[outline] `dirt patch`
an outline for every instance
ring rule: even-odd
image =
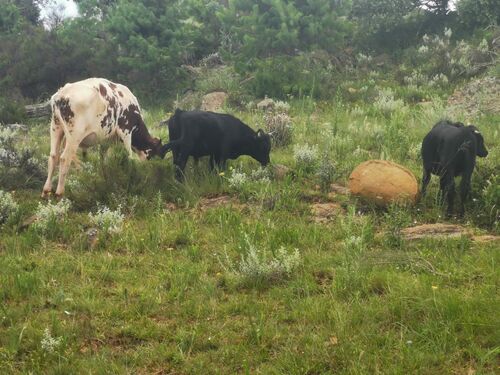
[[[203,97],[200,109],[204,111],[208,111],[217,112],[221,110],[227,100],[228,94],[224,92],[213,92],[208,94]]]
[[[346,187],[338,184],[331,184],[330,186],[331,192],[341,195],[348,195],[350,194],[350,190]]]
[[[478,115],[487,113],[492,114],[500,114],[500,78],[496,77],[486,77],[474,80],[469,82],[464,86],[455,90],[455,91],[448,99],[448,106],[452,109],[463,111],[471,117],[477,117]]]
[[[432,237],[449,238],[455,238],[460,237],[465,235],[470,237],[470,234],[467,229],[461,226],[452,224],[443,224],[438,223],[434,224],[425,224],[413,227],[403,229],[401,233],[405,239],[410,240],[415,240],[419,239]]]
[[[311,205],[311,213],[313,217],[313,221],[317,223],[325,223],[333,219],[339,215],[343,213],[343,208],[337,203],[326,202],[328,203],[315,203]]]
[[[168,211],[173,212],[171,211],[175,211],[180,208],[176,205],[177,204],[171,202],[167,202],[166,204],[165,202],[165,207]]]
[[[287,176],[291,174],[292,172],[291,168],[281,164],[277,164],[273,165],[273,175],[276,180],[284,180]]]
[[[202,211],[205,211],[209,209],[224,206],[230,206],[236,208],[242,208],[245,206],[234,198],[228,195],[221,195],[221,196],[206,198],[202,198],[199,202],[197,207]]]
[[[474,236],[473,235],[472,240],[479,243],[496,242],[499,242],[500,240],[500,236],[492,235],[477,235],[479,236]]]

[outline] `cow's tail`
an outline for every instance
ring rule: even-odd
[[[179,142],[174,140],[162,146],[160,150],[160,157],[163,159],[167,153],[177,147]]]

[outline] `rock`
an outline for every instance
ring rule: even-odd
[[[432,237],[434,238],[438,237],[449,238],[460,237],[464,235],[469,235],[467,229],[459,225],[447,224],[435,223],[437,224],[425,224],[413,227],[406,228],[400,231],[403,237],[408,240],[413,240]]]
[[[266,111],[271,110],[274,108],[275,104],[274,100],[266,97],[266,98],[261,101],[257,104],[257,108],[260,110],[264,110]]]
[[[24,124],[13,123],[15,124],[9,124],[3,125],[7,128],[8,128],[13,131],[28,131],[28,126]],[[1,123],[0,126],[1,128]]]
[[[288,174],[291,170],[290,168],[284,165],[279,164],[275,164],[274,166],[273,164],[273,174],[275,179],[278,180],[283,180]]]
[[[98,239],[99,230],[96,228],[90,228],[84,233],[86,234],[87,244],[89,249],[93,249],[97,245]]]
[[[36,215],[32,215],[24,220],[23,221],[20,226],[20,230],[24,230],[26,229],[31,225],[37,220],[37,216]]]
[[[500,236],[492,235],[481,235],[477,236],[473,236],[472,239],[473,241],[481,243],[492,242],[496,242],[500,241]]]
[[[226,99],[227,101],[228,94],[224,92],[213,92],[208,94],[203,97],[202,102],[200,109],[204,111],[208,111],[217,112],[221,111],[222,108],[225,103]]]
[[[348,195],[350,194],[350,190],[348,188],[338,184],[331,184],[330,187],[331,191],[337,194],[342,195]]]
[[[337,216],[341,213],[343,213],[342,207],[337,203],[316,203],[311,205],[311,212],[313,216],[313,220],[318,223],[323,223],[333,219],[333,218]]]
[[[369,160],[358,165],[350,175],[348,186],[351,193],[361,197],[367,201],[372,202],[381,206],[385,206],[391,202],[410,203],[415,203],[418,195],[418,184],[416,179],[412,172],[405,168],[393,162],[381,160]]]

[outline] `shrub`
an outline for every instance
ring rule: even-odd
[[[385,89],[380,89],[378,96],[374,104],[375,108],[376,108],[381,112],[386,115],[390,114],[395,111],[400,110],[404,107],[404,102],[400,99],[395,100],[393,90],[389,88]]]
[[[329,155],[325,153],[322,155],[317,174],[319,178],[319,183],[320,187],[323,192],[327,192],[330,185],[333,181],[335,173],[335,168],[333,164],[330,159]]]
[[[60,345],[62,341],[62,337],[55,337],[57,338],[52,337],[51,333],[48,327],[44,330],[44,334],[42,339],[40,343],[43,350],[48,353],[52,353],[55,352]]]
[[[482,189],[481,195],[486,213],[488,217],[489,224],[496,230],[500,229],[500,175],[492,175],[486,182],[486,186]]]
[[[424,35],[422,39],[422,43],[417,49],[409,49],[407,53],[410,65],[416,68],[403,78],[406,84],[418,87],[424,86],[435,87],[446,87],[450,81],[463,77],[468,77],[473,76],[483,71],[496,56],[490,49],[488,42],[485,38],[477,45],[470,44],[462,40],[454,46],[451,42],[452,30],[445,28],[442,35]],[[406,67],[402,65],[402,72]]]
[[[290,252],[281,246],[276,252],[270,255],[263,249],[258,247],[251,243],[247,236],[245,236],[246,248],[244,253],[241,257],[240,263],[236,274],[247,281],[274,281],[289,277],[301,262],[301,257],[297,248]]]
[[[238,189],[242,187],[247,183],[248,179],[247,175],[243,172],[237,171],[239,170],[234,170],[231,174],[231,175],[228,179],[229,184],[231,188],[233,188]]]
[[[88,215],[91,223],[100,228],[104,232],[108,234],[113,234],[120,233],[123,228],[124,215],[122,214],[120,206],[114,211],[105,206],[103,206],[98,208],[97,212],[95,214],[89,213]]]
[[[18,132],[7,128],[0,128],[0,185],[6,189],[31,188],[37,188],[41,187],[45,176],[44,169],[41,162],[34,155],[33,151],[28,149],[17,149],[15,146],[15,139]]]
[[[317,145],[311,146],[307,144],[302,145],[294,145],[294,158],[296,163],[298,167],[305,170],[309,170],[313,169],[316,165],[318,157],[318,149]]]
[[[71,206],[71,202],[67,199],[63,199],[55,204],[49,202],[46,204],[39,202],[37,210],[35,214],[35,221],[33,225],[35,229],[43,233],[46,233],[64,219],[67,215]]]
[[[79,171],[72,169],[69,178],[75,180],[71,184],[68,194],[76,209],[88,211],[94,207],[96,201],[109,207],[117,207],[120,203],[127,211],[136,203],[137,213],[154,203],[159,190],[167,201],[176,201],[186,193],[186,187],[177,183],[173,177],[173,170],[171,165],[161,160],[151,160],[147,162],[141,162],[130,158],[123,146],[112,147],[93,163],[85,163],[84,167]]]
[[[4,98],[0,98],[0,124],[4,124],[15,123],[23,122],[26,118],[26,114],[24,106],[21,104]]]
[[[256,169],[253,169],[250,175],[250,179],[253,181],[266,183],[270,182],[270,175],[271,173],[269,169],[264,167],[260,167]]]
[[[280,147],[289,145],[292,141],[292,122],[290,117],[287,113],[283,112],[278,109],[277,102],[275,106],[274,111],[267,112],[264,116],[265,128],[267,132],[271,133],[271,137],[274,145]]]
[[[11,193],[6,192],[0,190],[0,225],[1,225],[7,221],[15,212],[17,212],[19,206],[18,205],[14,200]]]
[[[244,172],[237,170],[233,170],[230,177],[227,179],[231,188],[238,190],[242,188],[246,185],[251,182],[256,183],[270,183],[270,171],[266,168],[259,168],[251,171],[250,176]]]

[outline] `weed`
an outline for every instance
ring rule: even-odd
[[[95,214],[89,213],[88,215],[91,223],[106,233],[111,234],[116,234],[122,232],[123,226],[124,216],[121,211],[121,206],[118,206],[117,210],[111,210],[105,206],[100,206]]]
[[[0,225],[4,224],[11,216],[17,212],[19,206],[14,200],[11,193],[0,190]]]
[[[37,209],[35,213],[35,221],[33,225],[34,228],[42,233],[46,233],[54,229],[67,215],[71,206],[71,202],[67,199],[61,199],[58,203],[54,204],[50,202],[44,204],[40,202]]]

